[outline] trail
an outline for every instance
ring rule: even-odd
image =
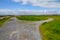
[[[12,18],[1,27],[3,28],[0,28],[0,40],[42,40],[41,37],[39,30],[39,27],[42,23],[52,21],[53,19],[54,18],[50,18],[46,20],[40,21],[28,21],[18,20],[14,17]]]

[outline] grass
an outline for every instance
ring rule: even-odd
[[[45,16],[48,17],[54,18],[54,20],[50,22],[42,24],[39,29],[40,29],[41,35],[43,40],[60,40],[60,16]]]
[[[21,20],[32,21],[38,21],[47,19],[49,17],[42,16],[42,17],[39,15],[24,15],[22,16],[17,16],[17,19]]]
[[[8,18],[0,19],[0,27],[10,18],[9,16]]]

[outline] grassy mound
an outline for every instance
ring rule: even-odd
[[[17,19],[21,20],[32,21],[38,21],[47,19],[47,17],[38,15],[24,15],[22,16],[17,16]]]

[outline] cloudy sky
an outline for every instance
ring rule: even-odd
[[[11,14],[16,14],[14,15],[21,14],[30,14],[31,11],[31,14],[35,14],[33,13],[37,14],[38,11],[38,15],[39,14],[44,12],[47,12],[48,10],[51,11],[52,10],[53,11],[54,9],[55,13],[57,10],[59,13],[60,9],[60,0],[0,0],[0,15]],[[41,13],[39,13],[39,12],[40,12]]]

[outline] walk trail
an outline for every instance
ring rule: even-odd
[[[39,30],[39,27],[42,23],[47,22],[54,20],[53,18],[50,18],[46,20],[38,21],[30,21],[18,20],[14,17],[12,18],[7,22],[0,28],[0,40],[42,40],[41,37]]]

